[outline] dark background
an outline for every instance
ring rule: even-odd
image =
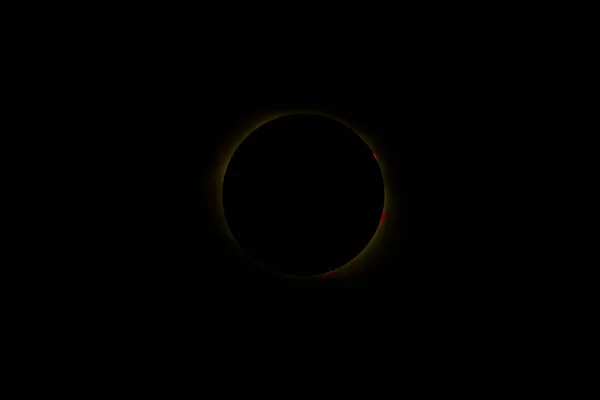
[[[34,332],[51,332],[61,311],[75,329],[57,330],[62,337],[82,337],[85,346],[106,349],[109,337],[120,343],[118,350],[137,347],[146,359],[155,357],[156,344],[186,356],[199,347],[203,354],[188,361],[197,366],[208,352],[229,363],[220,350],[239,348],[259,350],[249,369],[257,371],[266,352],[253,338],[280,339],[286,344],[308,342],[311,338],[325,345],[324,356],[340,353],[359,361],[358,343],[379,360],[361,364],[360,374],[374,365],[401,364],[414,372],[435,363],[437,350],[457,353],[443,360],[442,371],[456,371],[454,360],[463,360],[465,346],[488,362],[489,348],[510,349],[509,337],[522,342],[524,321],[533,321],[543,308],[553,312],[539,293],[549,269],[534,252],[522,253],[536,238],[530,216],[538,207],[525,196],[545,166],[537,166],[527,176],[517,159],[531,157],[531,132],[540,133],[539,116],[553,122],[553,116],[537,112],[543,105],[536,100],[553,91],[552,78],[544,76],[545,63],[530,63],[546,33],[533,26],[532,35],[504,41],[513,26],[505,20],[483,32],[496,11],[465,18],[479,23],[464,24],[441,10],[428,10],[418,16],[378,9],[369,22],[361,9],[359,19],[336,16],[325,35],[295,13],[277,16],[282,25],[297,19],[296,39],[233,9],[221,22],[210,13],[187,13],[191,21],[182,21],[182,11],[168,21],[160,9],[158,19],[115,11],[110,14],[122,16],[121,30],[112,19],[102,19],[89,36],[64,24],[64,39],[36,33],[35,43],[47,41],[44,52],[23,49],[36,55],[27,79],[44,81],[40,96],[23,92],[47,109],[49,116],[31,115],[27,119],[42,120],[46,140],[64,139],[64,147],[76,160],[65,162],[70,194],[54,188],[39,194],[43,204],[47,197],[65,203],[77,224],[64,223],[58,209],[47,210],[59,220],[47,229],[53,239],[61,227],[71,234],[44,256],[40,274],[26,266],[25,273],[46,288],[37,304],[48,308],[49,321]],[[215,166],[222,162],[224,145],[230,132],[258,114],[275,108],[315,108],[350,117],[384,147],[401,218],[389,217],[386,249],[363,276],[319,282],[284,280],[261,274],[224,241],[214,218]],[[328,330],[342,315],[357,324],[351,329]],[[315,317],[333,324],[311,323],[312,335],[307,333],[303,321]],[[409,351],[421,362],[415,368],[402,357]],[[246,28],[229,18],[231,13],[248,21]],[[44,301],[63,296],[64,306]],[[77,21],[89,27],[88,16],[79,15]],[[290,330],[277,330],[287,318]],[[118,365],[124,352],[109,362]],[[99,337],[88,341],[86,332]],[[266,311],[270,319],[258,319]]]
[[[490,299],[505,284],[516,285],[510,266],[503,265],[502,246],[510,246],[510,239],[496,224],[503,211],[503,191],[496,186],[496,173],[506,166],[498,154],[503,141],[507,139],[501,113],[502,100],[496,97],[491,80],[465,83],[459,70],[455,76],[445,68],[441,73],[408,66],[397,75],[382,75],[380,71],[346,71],[352,79],[338,80],[304,74],[296,69],[281,75],[266,73],[248,76],[212,76],[210,71],[192,71],[134,84],[128,82],[113,96],[122,98],[106,106],[114,116],[116,104],[123,104],[123,118],[112,120],[116,127],[113,143],[129,165],[118,183],[123,183],[123,193],[112,199],[120,217],[111,229],[123,240],[110,264],[111,284],[136,297],[139,291],[152,299],[193,305],[199,297],[206,299],[223,298],[229,306],[262,298],[277,302],[278,296],[291,296],[292,301],[321,296],[385,296],[387,305],[405,301],[444,306],[458,301],[477,306]],[[265,110],[297,107],[314,108],[350,117],[384,149],[397,205],[393,205],[403,216],[386,221],[394,227],[385,245],[388,249],[364,276],[318,283],[282,280],[259,273],[225,243],[214,218],[215,209],[211,202],[218,187],[214,179],[216,166],[222,162],[224,144],[228,142],[232,131]]]
[[[87,279],[82,287],[103,287],[121,298],[186,309],[204,302],[230,308],[259,302],[275,309],[284,304],[340,304],[349,299],[373,300],[379,307],[411,304],[410,309],[434,310],[439,308],[478,309],[500,306],[523,296],[536,272],[511,250],[524,244],[516,235],[515,213],[523,210],[515,176],[514,156],[531,125],[522,124],[529,91],[508,61],[486,50],[492,45],[463,47],[444,42],[443,34],[433,37],[414,33],[418,39],[399,49],[390,46],[375,57],[364,49],[348,47],[298,52],[294,46],[252,56],[244,44],[212,50],[203,47],[190,51],[189,42],[149,43],[133,46],[127,42],[111,50],[109,58],[95,52],[89,69],[81,68],[80,92],[93,95],[93,102],[81,101],[75,122],[92,139],[79,155],[104,154],[97,166],[99,183],[89,196],[98,206],[91,207],[82,215],[92,215],[98,239],[90,240],[92,259],[99,264],[80,273]],[[232,133],[256,117],[277,110],[298,108],[316,109],[348,119],[379,144],[389,169],[397,214],[386,221],[392,229],[380,258],[361,276],[317,282],[286,280],[265,275],[248,266],[247,260],[225,241],[215,218],[216,167],[222,163]],[[73,100],[89,98],[75,93]],[[90,177],[81,178],[94,184]]]

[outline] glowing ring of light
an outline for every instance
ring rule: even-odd
[[[223,202],[223,189],[225,175],[230,162],[237,149],[248,136],[264,124],[285,116],[298,115],[319,115],[334,120],[350,129],[361,138],[364,143],[370,148],[379,165],[383,177],[384,189],[384,205],[379,226],[367,245],[351,260],[336,269],[318,275],[308,276],[300,276],[285,274],[271,269],[252,259],[253,263],[267,272],[288,278],[299,279],[320,279],[336,277],[345,277],[358,274],[367,267],[369,259],[382,250],[383,240],[389,232],[389,224],[382,223],[394,215],[388,206],[392,204],[392,194],[388,188],[389,179],[385,162],[385,149],[377,149],[368,136],[356,129],[350,124],[338,117],[325,112],[306,109],[295,109],[291,111],[271,112],[257,119],[248,127],[240,129],[228,147],[221,155],[223,161],[218,165],[215,171],[218,183],[218,188],[217,192],[219,209],[218,210],[218,217],[224,225],[226,236],[245,254],[243,249],[234,236],[225,217]]]

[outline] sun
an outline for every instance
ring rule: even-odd
[[[214,173],[218,186],[217,192],[219,208],[217,217],[222,225],[226,240],[231,241],[241,250],[241,246],[235,238],[227,222],[223,205],[223,188],[226,171],[235,152],[242,142],[253,132],[264,124],[285,116],[298,115],[319,115],[336,121],[349,128],[360,137],[365,144],[369,147],[380,168],[383,177],[384,191],[384,200],[383,209],[379,226],[370,241],[358,255],[344,265],[334,270],[329,271],[322,274],[309,277],[302,277],[282,274],[287,278],[294,279],[325,279],[340,278],[360,274],[371,265],[377,261],[379,252],[383,249],[386,236],[390,234],[387,221],[395,213],[388,209],[392,201],[393,195],[389,189],[388,183],[391,178],[388,173],[385,162],[387,155],[384,149],[375,148],[377,145],[368,134],[363,132],[342,117],[316,110],[304,109],[294,109],[278,112],[267,112],[253,116],[254,120],[249,122],[245,127],[241,127],[231,134],[231,138],[219,156],[220,161]],[[272,270],[254,261],[258,267],[273,273]]]

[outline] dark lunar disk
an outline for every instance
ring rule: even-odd
[[[268,122],[251,133],[236,150],[226,170],[223,188],[223,202],[226,219],[232,234],[247,255],[255,261],[274,271],[299,276],[317,275],[339,268],[357,256],[369,242],[379,226],[384,204],[384,190],[383,177],[377,161],[367,144],[348,127],[327,117],[312,115],[290,115]]]

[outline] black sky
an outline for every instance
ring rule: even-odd
[[[511,242],[499,225],[507,192],[493,186],[498,172],[507,167],[499,155],[517,133],[508,129],[511,104],[505,101],[505,91],[487,70],[468,71],[456,64],[441,66],[434,57],[409,59],[403,64],[372,64],[368,67],[328,64],[309,73],[301,67],[224,69],[209,63],[203,71],[182,62],[177,70],[166,66],[161,78],[138,71],[131,80],[120,80],[114,91],[107,90],[103,110],[105,128],[101,133],[130,163],[123,177],[124,193],[117,212],[123,217],[114,229],[125,236],[121,249],[127,253],[112,264],[119,287],[151,293],[158,298],[197,296],[252,297],[259,293],[335,293],[372,293],[427,302],[476,296],[497,291],[508,279],[506,256],[497,250],[498,244]],[[221,189],[217,177],[234,133],[249,127],[257,117],[298,109],[308,109],[336,115],[358,127],[377,145],[390,177],[386,187],[393,193],[392,212],[386,222],[389,227],[382,250],[365,272],[355,276],[316,282],[280,279],[257,271],[223,236],[222,226],[217,223],[215,193]]]

